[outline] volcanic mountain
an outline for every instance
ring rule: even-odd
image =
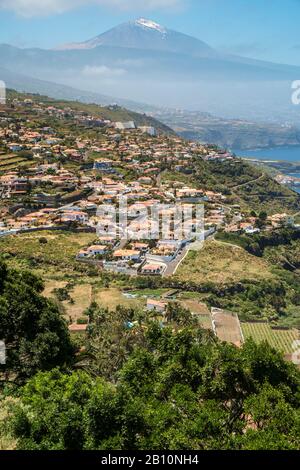
[[[297,112],[291,104],[291,82],[300,78],[300,67],[263,61],[225,54],[213,48],[204,41],[163,26],[150,19],[140,18],[117,26],[89,40],[79,43],[73,43],[47,50],[39,48],[22,49],[5,44],[0,45],[1,67],[12,73],[59,84],[103,95],[117,96],[131,100],[155,105],[205,111],[229,118],[272,120],[281,116],[283,122],[289,121]],[[299,111],[295,120],[299,122]]]
[[[87,41],[80,43],[67,44],[58,48],[60,50],[68,50],[93,49],[100,46],[106,46],[141,49],[148,50],[164,51],[192,55],[196,57],[215,57],[219,54],[203,41],[190,36],[167,28],[151,20],[141,18],[134,21],[127,22],[116,27]]]

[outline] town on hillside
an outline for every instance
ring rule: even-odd
[[[139,125],[133,121],[119,121],[91,113],[88,106],[54,102],[14,93],[0,110],[0,238],[39,233],[43,242],[43,234],[70,232],[89,235],[89,241],[74,253],[74,260],[78,266],[96,268],[101,272],[132,277],[172,279],[193,250],[197,240],[212,242],[221,233],[223,237],[239,235],[250,237],[284,228],[297,229],[295,194],[254,168],[243,173],[243,162],[232,154],[215,146],[187,141],[170,132],[166,133],[150,125]],[[202,320],[216,335],[237,345],[242,345],[244,338],[237,315],[216,309],[209,312],[205,306],[193,303],[189,306],[196,316],[200,313]],[[177,237],[174,215],[176,207],[194,207],[200,204],[204,209],[203,220],[199,220],[192,211],[189,235]],[[99,209],[109,207],[119,211],[120,201],[125,198],[127,203],[126,236],[114,231],[108,215],[99,216]],[[163,237],[158,228],[157,237],[147,236],[153,207],[160,207],[159,216],[169,216],[171,223]],[[155,296],[149,293],[146,304],[147,310],[163,315],[174,295]],[[71,331],[84,331],[88,324],[69,315]],[[267,205],[275,194],[273,184],[279,201],[287,201],[282,210]],[[265,204],[263,199],[257,197],[257,187],[267,199],[266,182],[271,188],[271,195]],[[252,201],[242,192],[252,184],[256,184]],[[225,173],[229,178],[220,184]],[[136,296],[129,293],[125,294],[132,299]],[[201,226],[200,236],[195,228]]]

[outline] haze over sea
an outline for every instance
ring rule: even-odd
[[[290,146],[286,147],[281,147],[264,149],[248,150],[233,150],[237,155],[258,160],[269,161],[277,161],[297,163],[300,165],[300,146]],[[287,173],[288,175],[300,178],[300,172],[290,172],[292,173]],[[293,189],[300,193],[300,186]]]

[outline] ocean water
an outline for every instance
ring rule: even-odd
[[[266,161],[283,161],[287,162],[300,163],[300,146],[294,146],[292,147],[281,147],[264,149],[250,150],[234,150],[234,153],[239,156],[249,158]],[[300,172],[293,172],[285,174],[299,178],[300,178]],[[295,186],[293,189],[300,193],[300,186]]]
[[[280,161],[295,162],[300,164],[300,146],[292,146],[290,147],[281,147],[264,149],[258,150],[260,149],[254,150],[233,150],[237,155],[245,157],[250,158],[265,160]]]

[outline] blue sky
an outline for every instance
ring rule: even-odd
[[[300,0],[0,0],[0,43],[7,43],[22,47],[52,47],[61,43],[86,40],[122,22],[142,16],[159,22],[170,28],[198,37],[213,46],[224,51],[256,58],[300,65],[300,38],[299,34]]]

